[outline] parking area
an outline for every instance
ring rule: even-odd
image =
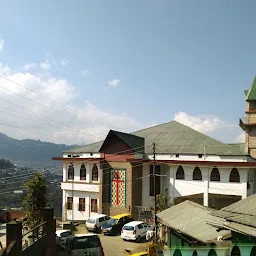
[[[145,250],[147,246],[147,242],[143,241],[139,243],[133,242],[123,241],[120,236],[104,236],[103,234],[99,234],[104,251],[105,255],[108,256],[115,256],[130,255],[124,249],[128,249],[133,253],[141,251],[145,251]],[[76,226],[77,231],[74,233],[78,234],[89,233],[86,229],[84,224],[83,224]]]

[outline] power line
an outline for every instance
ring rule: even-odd
[[[2,75],[0,75],[1,78],[2,76],[2,78],[19,86],[35,94],[52,102],[68,109],[80,115],[87,116],[88,118],[94,121],[96,120],[93,120],[94,119],[90,117],[90,116],[80,112],[75,109],[61,103],[54,100],[50,98],[45,96],[38,93],[33,90],[32,90],[25,86],[20,84],[20,83],[14,81]],[[101,122],[98,122],[101,124],[105,126],[109,126]],[[5,89],[7,88],[4,88],[0,86],[1,88]],[[8,91],[13,92],[11,91],[7,89]],[[45,107],[47,106],[41,105]],[[110,125],[109,127],[111,128]],[[17,94],[16,92],[15,94]],[[103,131],[105,131],[104,129]]]

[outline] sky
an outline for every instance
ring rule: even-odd
[[[0,132],[19,139],[30,138],[58,143],[75,144],[86,144],[102,139],[110,129],[129,132],[165,122],[176,120],[224,142],[243,142],[243,133],[239,126],[239,119],[245,116],[245,101],[244,90],[249,89],[254,79],[256,68],[255,1],[221,0],[210,1],[200,0],[170,0],[166,1],[140,0],[121,1],[115,0],[102,1],[68,0],[22,1],[9,0],[1,2],[0,15]]]

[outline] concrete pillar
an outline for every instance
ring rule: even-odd
[[[22,249],[22,223],[17,221],[13,221],[6,224],[6,247],[8,247],[13,241],[16,242],[14,247],[12,251],[13,255],[17,256],[21,255]]]
[[[208,208],[209,202],[209,168],[207,168],[206,171],[206,175],[204,175],[204,183],[205,187],[204,189],[203,202],[204,206],[207,206]]]
[[[43,229],[43,233],[46,234],[46,240],[47,256],[55,256],[56,242],[55,234],[56,232],[56,221],[54,217],[54,212],[53,208],[49,207],[45,207],[43,210],[43,221],[47,223],[45,223]]]
[[[174,204],[172,203],[174,203],[175,193],[175,177],[174,168],[171,166],[169,166],[170,178],[170,183],[169,192],[170,198],[171,196],[170,203]]]

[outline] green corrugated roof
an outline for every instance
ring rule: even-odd
[[[176,121],[172,121],[167,123],[162,124],[148,128],[132,133],[134,135],[145,138],[145,153],[150,154],[153,152],[152,145],[154,141],[156,144],[156,152],[159,154],[204,154],[211,155],[234,156],[240,156],[245,155],[245,153],[229,145],[225,144],[195,130]],[[102,142],[95,143],[82,147],[67,151],[65,152],[98,152],[104,141],[100,141]]]
[[[244,90],[245,96],[247,96],[249,90]]]
[[[231,144],[226,144],[241,152],[246,153],[245,148],[245,143],[229,143]]]
[[[247,94],[246,99],[247,100],[256,100],[256,77],[255,77],[251,87]]]

